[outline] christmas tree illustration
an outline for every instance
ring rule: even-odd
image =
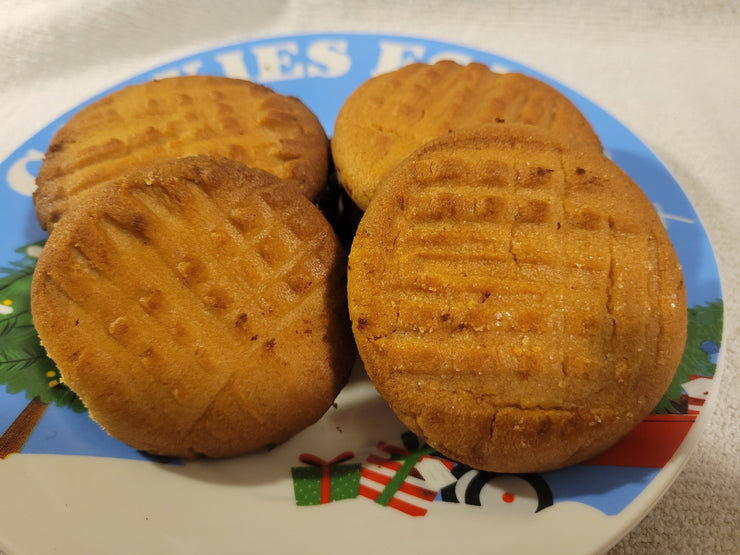
[[[67,387],[60,383],[59,373],[53,361],[48,358],[33,325],[30,307],[30,292],[32,276],[43,242],[37,242],[15,250],[21,256],[7,268],[0,268],[0,385],[4,385],[9,394],[24,393],[29,402],[0,437],[0,460],[20,451],[48,406],[53,403],[82,413],[85,409],[78,397]]]
[[[704,305],[696,306],[688,309],[688,324],[686,345],[681,361],[671,384],[661,400],[653,412],[657,414],[673,414],[685,412],[681,407],[682,392],[682,384],[686,384],[694,377],[713,377],[716,369],[716,356],[718,352],[721,339],[723,323],[723,301],[719,299]]]

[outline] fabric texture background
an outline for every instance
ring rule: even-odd
[[[635,528],[610,550],[610,554],[740,553],[740,444],[738,437],[740,382],[738,378],[740,258],[736,252],[740,233],[740,170],[735,165],[740,155],[740,1],[644,1],[611,2],[527,0],[392,1],[328,0],[213,0],[90,0],[0,0],[0,160],[43,126],[88,97],[138,73],[180,57],[235,42],[287,34],[332,31],[395,33],[453,42],[499,54],[546,74],[587,97],[621,121],[654,151],[680,183],[706,227],[720,266],[725,310],[719,390],[708,426],[683,470],[666,494]]]

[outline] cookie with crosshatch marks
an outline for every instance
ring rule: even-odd
[[[482,64],[474,63],[465,66],[446,60],[434,64],[414,63],[395,71],[374,77],[362,84],[343,104],[336,119],[331,148],[340,181],[359,208],[366,209],[380,182],[392,169],[419,146],[451,130],[499,121],[530,124],[548,128],[584,148],[602,150],[599,139],[584,116],[564,95],[540,80],[518,73],[497,73]]]
[[[169,78],[131,85],[111,93],[78,111],[52,138],[36,180],[34,199],[38,219],[43,228],[49,230],[78,199],[98,185],[135,169],[163,160],[199,154],[235,159],[251,167],[258,167],[292,183],[310,199],[316,198],[326,182],[329,154],[327,137],[318,119],[299,99],[279,94],[268,88],[245,80],[224,77],[195,75]]]
[[[631,179],[602,154],[574,151],[545,129],[511,124],[454,132],[419,148],[390,175],[363,216],[349,254],[348,303],[359,353],[375,386],[403,422],[442,454],[476,468],[499,472],[539,472],[584,461],[617,442],[653,409],[670,383],[682,355],[686,334],[687,312],[682,271],[666,231],[647,197]]]
[[[234,161],[198,156],[172,161],[133,173],[98,188],[57,224],[39,258],[32,283],[32,311],[35,325],[48,354],[58,365],[63,381],[81,397],[93,419],[115,437],[137,449],[159,455],[225,457],[280,443],[319,419],[331,405],[347,378],[355,353],[346,307],[346,256],[333,231],[316,207],[292,186],[267,173]]]

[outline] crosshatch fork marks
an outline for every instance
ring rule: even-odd
[[[526,166],[509,173],[509,186],[495,188],[501,211],[483,213],[476,209],[490,201],[492,189],[476,185],[475,166],[457,163],[454,172],[444,179],[438,172],[421,179],[419,193],[405,197],[402,211],[404,223],[394,241],[395,259],[384,294],[383,309],[395,324],[382,338],[383,348],[403,351],[411,340],[428,347],[442,339],[466,341],[478,336],[478,349],[490,356],[493,340],[484,339],[490,333],[511,335],[512,352],[525,352],[527,348],[513,344],[514,340],[540,345],[536,352],[529,351],[530,361],[547,356],[548,361],[556,360],[565,373],[591,372],[605,362],[596,358],[573,359],[569,352],[579,349],[597,354],[614,331],[611,301],[615,296],[609,270],[613,259],[624,255],[614,252],[615,231],[600,223],[594,210],[599,210],[598,189],[571,187],[566,169],[549,155],[542,159],[530,158]],[[609,359],[601,371],[615,376],[621,366]],[[606,254],[594,259],[583,252],[604,247]],[[622,240],[631,246],[635,238],[627,235]],[[412,367],[407,372],[426,372],[422,367]]]
[[[288,180],[309,198],[314,198],[323,187],[328,169],[328,141],[322,126],[314,114],[296,98],[285,96],[259,85],[243,80],[209,76],[185,76],[129,86],[114,92],[77,112],[54,136],[37,177],[37,190],[34,197],[41,226],[49,231],[63,215],[69,203],[93,190],[99,185],[131,170],[169,159],[200,154],[237,160],[249,166],[262,168],[281,178]]]
[[[152,140],[125,142],[120,139],[111,139],[90,149],[88,153],[73,165],[65,167],[65,174],[60,177],[65,183],[70,196],[82,193],[108,179],[122,174],[131,164],[132,159],[153,162],[169,153],[173,156],[185,156],[203,153],[218,153],[222,156],[238,159],[259,159],[264,167],[273,169],[284,165],[285,169],[279,172],[279,177],[288,178],[297,177],[288,163],[292,161],[300,161],[301,155],[295,153],[295,148],[289,151],[283,151],[278,142],[257,142],[247,143],[241,134],[226,135],[187,140],[175,140],[152,134]]]
[[[285,222],[296,217],[298,210],[268,186],[252,191],[247,203],[260,211],[261,226],[239,229],[230,219],[229,203],[219,203],[195,182],[187,179],[161,187],[157,178],[144,177],[145,184],[118,184],[116,202],[111,203],[95,218],[85,222],[90,228],[73,230],[80,238],[72,250],[71,269],[66,275],[58,271],[53,284],[95,328],[110,351],[127,366],[136,362],[144,365],[152,387],[170,392],[178,402],[194,398],[211,399],[231,381],[238,367],[224,367],[219,353],[228,352],[236,343],[244,353],[265,348],[270,336],[302,319],[304,306],[321,304],[321,283],[333,252],[322,256],[320,246],[326,236]],[[206,391],[195,391],[182,376],[161,374],[160,367],[166,359],[181,360],[183,366],[208,375]],[[188,330],[212,329],[208,345],[195,341]],[[259,254],[259,245],[267,238],[275,239],[269,245],[279,252],[268,259]],[[204,414],[208,406],[189,401],[189,415]],[[148,337],[157,329],[156,345]],[[120,279],[138,275],[140,279]]]
[[[133,197],[140,203],[133,211],[149,229],[142,238],[135,225],[118,224],[106,232],[115,234],[110,244],[127,243],[126,248],[136,248],[136,242],[144,241],[153,254],[153,264],[165,264],[172,287],[185,286],[206,310],[223,314],[228,321],[239,322],[239,328],[249,322],[248,329],[256,330],[264,327],[261,323],[268,314],[273,326],[282,320],[289,321],[297,298],[297,287],[304,296],[321,280],[323,274],[315,274],[322,266],[313,262],[321,235],[299,240],[282,221],[296,216],[289,210],[283,211],[259,194],[254,194],[249,204],[260,209],[261,216],[259,229],[250,229],[246,235],[229,223],[222,208],[191,181],[182,185],[190,190],[180,195],[187,197],[186,213],[175,215],[169,213],[170,203],[161,201],[166,197],[134,191]],[[260,244],[268,238],[273,258],[268,259],[261,255]],[[188,245],[205,240],[212,248],[198,249],[197,253],[189,253]],[[207,230],[199,225],[201,221],[222,223]],[[235,288],[243,292],[240,298],[233,298],[227,291]]]
[[[476,169],[472,165],[458,164],[449,187],[445,180],[434,174],[429,186],[425,183],[419,194],[411,197],[403,212],[410,217],[396,242],[397,276],[387,293],[386,303],[395,310],[397,326],[388,340],[395,337],[404,344],[415,334],[418,340],[432,343],[445,337],[452,341],[478,335],[479,348],[489,352],[493,344],[484,338],[489,332],[508,333],[520,339],[526,334],[530,337],[552,335],[554,339],[547,338],[547,356],[563,360],[564,340],[556,331],[562,329],[563,312],[551,309],[564,303],[561,266],[568,266],[559,246],[565,231],[560,231],[564,217],[562,203],[555,200],[563,196],[563,172],[561,167],[550,170],[549,184],[534,191],[528,189],[514,202],[518,182],[514,179],[507,191],[500,192],[501,203],[512,207],[496,212],[475,210],[490,204],[491,188],[475,186]],[[525,251],[532,246],[519,238],[542,229],[550,256],[543,259]],[[520,217],[534,201],[541,208],[537,216]],[[550,306],[553,317],[543,317],[542,306]],[[532,308],[527,311],[515,308],[523,304]],[[520,260],[540,260],[533,265]],[[532,165],[537,167],[538,161],[534,158]],[[434,209],[442,211],[438,217]]]

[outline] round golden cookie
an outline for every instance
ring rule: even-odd
[[[500,472],[540,472],[583,461],[614,444],[650,412],[667,389],[682,355],[686,335],[687,313],[682,271],[666,232],[648,199],[631,179],[603,155],[573,151],[544,130],[524,125],[496,125],[450,134],[423,146],[410,156],[388,177],[362,218],[349,255],[348,302],[357,348],[372,382],[404,424],[445,455],[479,469]]]
[[[300,100],[279,94],[266,87],[245,80],[212,76],[183,76],[135,84],[113,92],[76,113],[53,137],[37,177],[34,198],[37,216],[42,228],[49,230],[79,197],[99,184],[161,160],[200,154],[230,158],[264,170],[293,183],[310,199],[314,199],[325,185],[328,169],[328,139],[318,119]]]
[[[82,398],[92,418],[113,436],[137,449],[159,455],[220,457],[236,455],[282,442],[322,417],[346,381],[355,353],[346,306],[346,257],[332,230],[317,208],[294,187],[267,173],[234,161],[198,156],[162,163],[106,184],[83,199],[56,226],[38,260],[31,291],[33,320],[48,354],[58,365],[63,381]]]
[[[343,104],[336,119],[331,148],[339,179],[360,209],[366,209],[379,184],[392,169],[419,146],[451,130],[500,121],[531,124],[551,129],[569,140],[586,147],[601,150],[600,141],[587,120],[565,96],[540,80],[517,73],[498,74],[478,62],[463,66],[451,61],[441,61],[434,64],[415,63],[366,81]]]

